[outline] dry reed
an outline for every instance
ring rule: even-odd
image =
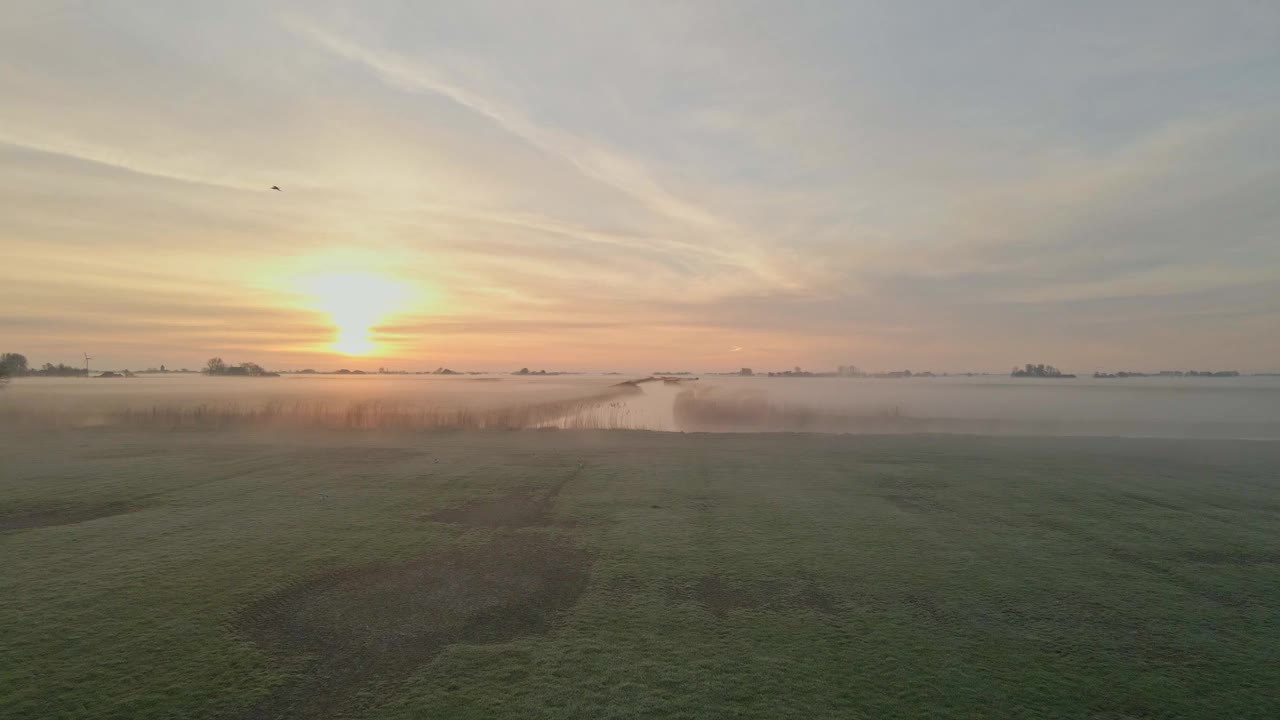
[[[75,408],[10,407],[0,410],[0,414],[6,421],[45,426],[112,426],[169,429],[198,428],[282,428],[362,430],[513,430],[569,422],[571,418],[586,415],[621,395],[635,391],[625,388],[611,388],[606,392],[579,398],[483,408],[432,405],[380,400],[369,400],[340,403],[318,400],[269,400],[257,403],[224,402],[178,403],[159,403],[144,407]]]

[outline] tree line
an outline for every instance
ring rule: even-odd
[[[62,363],[55,364],[45,363],[38,368],[31,367],[27,357],[20,353],[7,352],[0,355],[0,377],[15,377],[32,375],[37,376],[83,376],[87,374],[86,368],[67,365]]]
[[[215,357],[207,360],[203,373],[212,376],[243,376],[266,377],[277,377],[279,373],[271,372],[254,362],[244,362],[238,365],[229,365],[220,357]]]
[[[1028,363],[1022,368],[1015,367],[1011,372],[1011,377],[1057,378],[1075,378],[1076,376],[1072,374],[1067,374],[1052,365],[1040,364],[1032,364]]]
[[[82,377],[88,374],[86,368],[62,364],[45,363],[37,368],[32,366],[26,356],[20,353],[6,352],[0,355],[0,377],[7,379],[15,377],[29,376]],[[279,374],[267,370],[257,363],[246,362],[235,365],[228,364],[219,357],[214,357],[207,362],[202,372],[209,375],[224,376],[276,376]],[[165,371],[161,365],[161,372]]]

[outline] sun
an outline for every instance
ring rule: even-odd
[[[403,307],[411,295],[408,286],[397,279],[380,273],[367,271],[345,271],[308,276],[300,283],[312,306],[328,315],[334,327],[335,338],[328,348],[340,354],[350,356],[367,356],[375,353],[380,348],[374,337],[374,328],[390,314]]]
[[[364,356],[371,355],[377,349],[377,345],[372,338],[368,329],[363,330],[339,327],[337,331],[337,336],[330,346],[333,351],[346,356]]]

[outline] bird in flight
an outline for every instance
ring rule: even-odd
[[[276,191],[281,191],[280,187],[278,186],[273,185],[270,189]]]

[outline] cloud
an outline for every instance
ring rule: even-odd
[[[663,216],[713,235],[735,235],[739,231],[732,223],[667,192],[638,161],[603,145],[575,135],[543,127],[533,122],[517,109],[446,78],[445,74],[421,62],[416,62],[391,53],[376,51],[302,20],[294,19],[288,24],[321,46],[346,59],[367,66],[392,86],[411,92],[430,92],[444,96],[493,123],[541,151],[571,165],[585,176],[622,193]],[[725,259],[734,259],[735,255],[717,247],[718,238],[710,242],[697,244],[668,240],[666,246],[672,251],[710,253]]]

